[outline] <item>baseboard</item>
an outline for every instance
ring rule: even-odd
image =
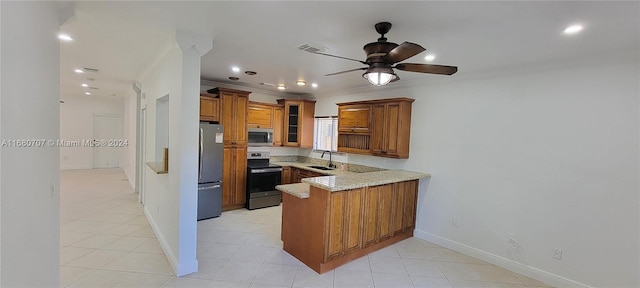
[[[83,165],[61,165],[60,168],[60,170],[82,170],[93,169],[92,165],[87,166]]]
[[[555,287],[592,287],[587,285],[546,271],[520,263],[504,257],[497,255],[442,237],[415,228],[414,233],[414,237],[428,241],[487,262],[511,271],[551,285]]]
[[[186,262],[188,263],[179,263],[176,256],[168,243],[164,237],[155,221],[149,212],[146,205],[144,207],[144,212],[147,219],[152,229],[171,265],[177,277],[178,277],[199,271],[198,270],[198,264],[197,260]]]

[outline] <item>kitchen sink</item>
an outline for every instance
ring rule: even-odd
[[[324,166],[318,166],[314,165],[312,166],[308,166],[308,167],[321,170],[333,170],[336,168],[332,168]]]

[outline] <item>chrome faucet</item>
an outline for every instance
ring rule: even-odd
[[[329,154],[329,160],[328,167],[332,168],[336,168],[336,166],[333,162],[332,164],[332,153],[330,150],[327,150],[323,151],[323,152],[321,156],[322,159],[327,151]]]

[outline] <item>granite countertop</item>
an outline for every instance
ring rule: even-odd
[[[309,198],[309,194],[310,188],[309,184],[305,183],[294,183],[296,184],[277,185],[275,188],[280,191],[290,194],[299,198]]]
[[[383,171],[359,173],[355,173],[340,175],[319,177],[307,178],[302,179],[303,182],[316,187],[333,192],[338,191],[386,184],[414,180],[431,177],[430,174],[405,170],[387,170]]]
[[[288,166],[305,169],[311,171],[324,174],[329,176],[314,177],[302,179],[303,183],[300,183],[276,186],[277,189],[283,192],[288,193],[301,198],[309,198],[309,185],[333,192],[365,187],[420,179],[423,178],[430,178],[430,174],[405,170],[383,170],[379,168],[371,167],[370,172],[356,172],[345,170],[336,169],[332,170],[322,170],[309,167],[309,166],[318,164],[303,162],[271,162],[283,166]]]

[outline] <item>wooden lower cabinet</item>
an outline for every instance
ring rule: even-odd
[[[283,192],[282,240],[284,244],[284,249],[318,273],[323,273],[341,265],[402,240],[413,236],[417,199],[418,179],[404,182],[332,192],[311,186],[309,198],[302,199]]]
[[[290,183],[299,183],[303,182],[301,180],[305,178],[311,178],[313,177],[328,176],[323,174],[311,171],[304,169],[293,167],[291,167],[291,178]]]
[[[283,168],[281,176],[281,184],[283,185],[287,184],[291,184],[291,167],[289,166],[284,166],[281,168]]]
[[[351,252],[361,247],[361,243],[362,198],[365,188],[361,188],[351,190],[336,192],[330,196],[328,209],[329,211],[326,232],[326,240],[327,246],[325,260],[328,260],[342,256]]]
[[[224,211],[241,208],[245,206],[246,198],[246,187],[247,155],[247,147],[232,147],[223,147],[223,156],[224,160],[223,169],[223,177],[222,208]]]

